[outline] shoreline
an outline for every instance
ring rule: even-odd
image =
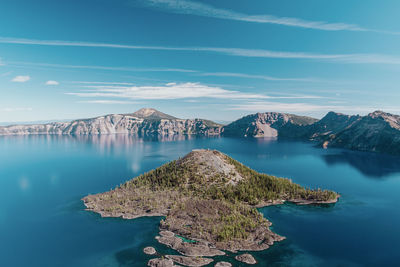
[[[271,231],[275,236],[275,238],[263,246],[251,249],[227,249],[219,248],[218,244],[214,244],[204,239],[187,237],[181,233],[168,230],[163,228],[162,224],[163,218],[158,229],[159,234],[154,237],[159,243],[172,249],[179,254],[177,255],[165,255],[166,258],[184,266],[202,266],[213,262],[213,257],[226,255],[226,251],[236,254],[240,252],[252,252],[266,250],[270,248],[274,243],[282,241],[287,238]],[[128,214],[110,214],[104,211],[94,209],[88,205],[88,204],[83,197],[82,200],[85,206],[85,211],[95,212],[103,218],[121,218],[127,220],[133,220],[142,217],[165,217],[169,214],[156,213]],[[299,206],[310,205],[315,205],[334,204],[338,202],[340,197],[339,193],[336,198],[328,201],[315,201],[298,199],[286,200],[276,200],[264,202],[253,207],[258,208],[262,208],[271,206],[282,205],[286,203],[291,203]],[[185,241],[184,239],[189,240],[194,242]],[[196,257],[196,261],[192,260]],[[273,224],[270,222],[270,226]]]

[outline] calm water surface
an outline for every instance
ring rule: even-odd
[[[261,266],[397,266],[400,262],[400,192],[400,158],[339,150],[322,150],[309,143],[288,141],[237,139],[222,138],[156,141],[143,141],[125,135],[84,137],[58,136],[0,137],[0,266],[145,266],[149,257],[141,253],[144,246],[153,245],[162,253],[174,253],[159,245],[154,238],[157,233],[159,218],[142,218],[135,220],[125,220],[114,218],[102,219],[96,214],[85,211],[80,199],[87,194],[106,191],[131,178],[181,156],[196,148],[218,149],[258,171],[289,178],[303,186],[327,188],[340,192],[342,197],[337,204],[323,207],[313,206],[297,206],[289,204],[265,208],[260,211],[273,223],[273,230],[288,238],[265,251],[253,253]],[[223,260],[233,261],[222,256]]]

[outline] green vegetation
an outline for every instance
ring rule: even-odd
[[[247,239],[250,233],[256,230],[260,225],[264,225],[268,227],[268,221],[254,208],[250,208],[246,206],[240,205],[235,205],[231,204],[230,209],[232,212],[229,214],[221,216],[221,221],[220,226],[216,233],[217,240],[221,242],[228,241],[234,239]]]
[[[313,190],[305,188],[297,184],[293,183],[290,179],[277,177],[259,173],[247,167],[230,157],[224,155],[228,163],[233,165],[238,173],[244,178],[235,185],[225,182],[230,179],[218,173],[206,178],[199,174],[198,167],[193,164],[179,164],[175,160],[140,176],[121,186],[124,188],[136,188],[144,186],[154,191],[161,190],[178,190],[187,195],[206,197],[213,199],[226,200],[232,203],[241,202],[245,202],[251,205],[257,205],[264,201],[283,200],[296,200],[323,201],[333,200],[337,198],[337,194],[333,191],[317,189]]]

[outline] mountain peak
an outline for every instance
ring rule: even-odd
[[[192,166],[196,166],[197,173],[206,179],[208,183],[218,182],[218,179],[208,179],[211,177],[226,177],[225,183],[229,183],[234,185],[241,180],[244,179],[240,173],[238,172],[233,164],[229,162],[229,158],[224,154],[216,150],[204,149],[195,149],[180,160],[178,164],[181,165]]]
[[[369,114],[368,115],[367,117],[374,119],[378,119],[378,118],[383,120],[390,124],[391,127],[396,129],[399,130],[400,130],[400,116],[398,115],[396,115],[382,111],[377,110]]]
[[[170,120],[177,119],[177,118],[167,114],[161,112],[153,108],[142,108],[137,111],[131,114],[134,116],[139,118],[148,119],[168,119]]]
[[[382,117],[393,116],[392,114],[379,110],[377,110],[367,115],[370,117],[374,117],[372,118],[378,117]]]
[[[133,113],[137,115],[139,116],[143,116],[146,117],[151,115],[156,112],[157,112],[157,110],[152,108],[142,108],[137,111]]]

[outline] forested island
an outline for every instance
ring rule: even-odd
[[[273,232],[269,228],[271,224],[256,208],[270,205],[281,204],[287,201],[299,204],[327,204],[337,202],[339,195],[333,191],[317,189],[307,189],[285,178],[280,178],[256,172],[223,153],[213,150],[193,150],[183,158],[173,161],[129,181],[108,192],[87,196],[83,198],[87,210],[97,212],[103,217],[121,217],[127,219],[132,219],[144,216],[163,216],[160,225],[160,234],[157,238],[159,242],[179,252],[182,256],[168,255],[164,258],[153,259],[149,262],[149,266],[172,266],[173,262],[187,266],[201,266],[206,265],[213,261],[212,257],[225,254],[226,250],[235,253],[241,251],[256,251],[268,249],[272,244],[285,238]],[[236,257],[240,260],[245,257]],[[163,261],[166,265],[161,265]]]

